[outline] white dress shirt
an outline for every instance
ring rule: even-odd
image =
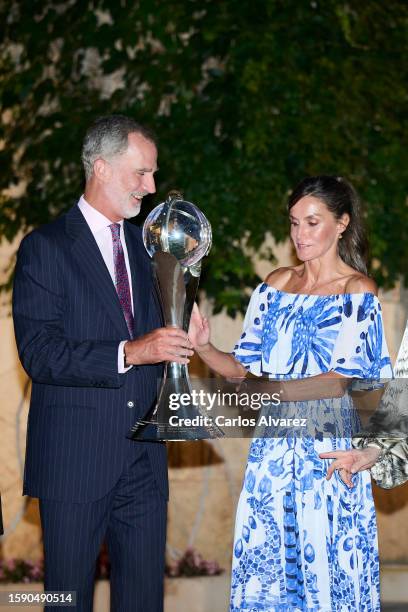
[[[86,221],[94,237],[114,284],[115,284],[115,272],[114,263],[112,234],[110,229],[111,221],[88,203],[82,195],[78,203],[78,206]],[[134,313],[132,287],[132,282],[131,273],[123,226],[124,220],[118,222],[120,226],[120,238],[123,249],[125,261],[129,282],[131,299],[132,313]],[[127,340],[119,342],[118,351],[118,373],[125,373],[133,366],[125,367],[124,362],[124,346]]]

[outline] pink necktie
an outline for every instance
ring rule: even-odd
[[[115,273],[115,286],[122,308],[126,322],[131,338],[133,338],[134,328],[134,320],[132,312],[132,305],[129,281],[122,244],[120,238],[120,224],[114,223],[109,226],[112,234],[113,248],[113,254]]]

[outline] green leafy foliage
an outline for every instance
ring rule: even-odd
[[[214,245],[204,271],[202,284],[219,309],[225,306],[231,315],[245,307],[246,288],[257,284],[249,252],[259,250],[268,230],[278,242],[287,238],[288,227],[284,203],[289,191],[304,175],[323,174],[345,175],[354,183],[364,202],[373,260],[373,275],[381,286],[391,287],[401,275],[408,282],[407,144],[402,131],[406,99],[403,76],[405,71],[407,6],[403,1],[375,2],[252,0],[177,0],[63,1],[0,1],[0,94],[2,107],[0,165],[0,232],[7,240],[56,216],[76,202],[83,186],[80,151],[84,131],[95,117],[113,112],[128,114],[153,127],[159,137],[158,203],[170,188],[181,188],[186,198],[200,205],[214,229]],[[26,188],[16,192],[9,188],[23,184]]]

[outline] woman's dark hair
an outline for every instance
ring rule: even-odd
[[[353,268],[367,275],[367,264],[368,244],[363,224],[359,197],[351,184],[342,177],[328,176],[306,177],[296,186],[289,199],[288,206],[289,211],[300,199],[306,196],[312,196],[322,201],[337,220],[345,213],[349,215],[350,221],[338,244],[339,254],[342,260]]]

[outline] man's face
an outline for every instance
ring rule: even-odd
[[[109,211],[113,220],[129,219],[139,214],[143,196],[156,192],[154,174],[157,169],[157,150],[154,143],[146,139],[140,133],[129,133],[128,138],[128,149],[122,154],[117,156],[106,162],[109,168],[108,175],[105,185],[105,194],[108,200]]]

